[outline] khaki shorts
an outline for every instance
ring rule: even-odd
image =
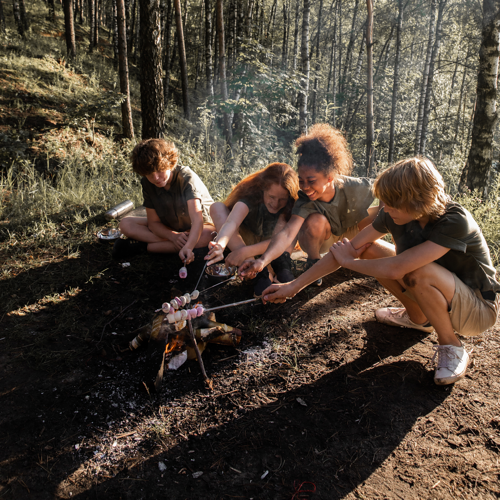
[[[328,239],[324,241],[320,248],[320,253],[321,255],[328,252],[330,247],[335,243],[342,240],[343,238],[352,239],[359,233],[359,229],[357,224],[347,229],[345,233],[339,236],[332,234]]]
[[[455,331],[460,334],[466,336],[474,336],[480,334],[495,324],[500,310],[500,294],[497,293],[495,301],[487,300],[483,298],[478,290],[474,290],[465,284],[453,273],[455,281],[455,292],[451,304],[451,308],[449,312],[452,325]]]
[[[497,294],[495,301],[487,300],[483,298],[478,290],[474,290],[461,281],[453,272],[452,274],[455,281],[455,292],[451,303],[451,307],[449,313],[452,326],[455,331],[461,335],[466,336],[475,336],[480,334],[495,324],[500,308],[500,294]],[[405,290],[404,294],[413,300],[415,300],[412,294],[409,290]]]

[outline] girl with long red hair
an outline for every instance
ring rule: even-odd
[[[294,203],[298,196],[299,187],[297,174],[289,165],[282,163],[272,163],[265,168],[247,176],[234,187],[225,202],[214,203],[209,210],[218,232],[217,241],[209,243],[209,254],[205,257],[209,266],[223,259],[226,247],[232,251],[225,260],[227,265],[238,266],[245,260],[265,252],[273,235],[284,227],[291,216]],[[270,262],[278,280],[283,283],[288,282],[294,279],[291,269],[291,251],[292,245]],[[257,297],[271,282],[267,268],[259,272],[255,293]]]

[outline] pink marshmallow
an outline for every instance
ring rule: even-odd
[[[196,309],[197,313],[197,317],[201,317],[199,316],[203,315],[204,310],[203,306],[197,306]]]

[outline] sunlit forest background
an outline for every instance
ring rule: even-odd
[[[486,108],[492,110],[486,165],[474,178],[473,142],[484,96],[477,94],[481,47],[485,45],[488,17],[495,18],[496,2],[461,0],[243,0],[33,0],[0,1],[2,108],[0,112],[0,160],[4,198],[2,218],[10,224],[31,225],[64,207],[85,207],[84,219],[126,198],[141,203],[138,179],[131,174],[127,156],[136,140],[156,135],[174,140],[181,152],[181,160],[199,172],[215,199],[222,199],[241,177],[273,161],[295,162],[292,142],[313,123],[327,122],[343,131],[350,145],[357,175],[374,176],[393,161],[417,154],[429,156],[441,170],[450,194],[461,199],[481,221],[491,244],[498,242],[498,128],[496,120],[496,78]],[[498,24],[495,20],[496,52],[498,65]]]

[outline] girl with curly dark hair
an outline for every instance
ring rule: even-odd
[[[312,267],[329,248],[333,243],[346,237],[351,238],[372,221],[376,215],[378,207],[369,208],[374,199],[371,189],[372,181],[366,178],[356,178],[348,176],[352,170],[352,159],[345,139],[340,131],[327,124],[316,124],[305,134],[298,138],[296,144],[298,157],[298,171],[300,190],[299,197],[293,209],[291,218],[283,229],[274,236],[265,253],[259,259],[246,261],[240,268],[240,273],[244,276],[254,276],[287,248],[294,245],[297,237],[301,248],[308,254],[307,267]],[[321,279],[316,283],[321,286]]]
[[[239,266],[246,259],[264,253],[273,235],[284,227],[291,216],[294,203],[298,195],[299,186],[297,174],[289,165],[282,163],[272,163],[265,168],[246,177],[235,186],[224,203],[219,202],[212,205],[210,210],[211,216],[218,231],[218,236],[215,242],[209,242],[210,251],[206,257],[210,265],[223,259],[224,250],[228,247],[231,251],[226,260],[226,265]],[[291,271],[291,247],[286,247],[271,263],[278,280],[282,283],[292,281],[294,277]],[[267,269],[263,269],[255,288],[255,294],[260,295],[261,291],[271,283]]]

